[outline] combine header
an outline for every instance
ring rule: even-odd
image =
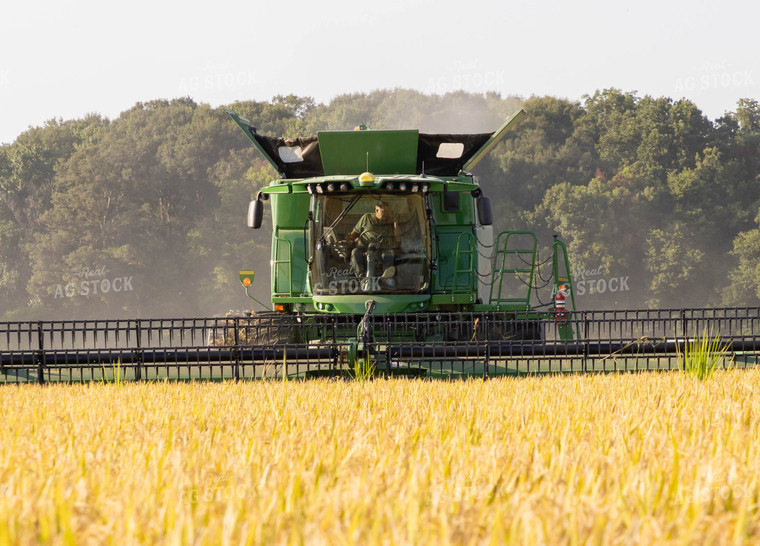
[[[423,134],[415,130],[374,131],[363,127],[353,131],[318,132],[317,136],[289,139],[260,135],[246,118],[227,112],[280,175],[258,193],[248,210],[248,226],[255,229],[262,226],[265,202],[271,202],[272,236],[271,267],[272,313],[278,316],[325,314],[359,318],[371,313],[393,319],[419,313],[469,314],[470,321],[441,321],[423,333],[432,340],[467,341],[482,338],[487,316],[499,327],[488,332],[489,339],[570,340],[576,338],[567,317],[575,306],[566,246],[555,237],[549,259],[540,264],[538,239],[532,231],[504,231],[494,235],[492,206],[471,170],[490,151],[525,112],[520,109],[493,133],[469,134]],[[390,337],[419,337],[420,333],[401,328]],[[247,290],[253,280],[251,271],[243,271],[240,278]],[[356,334],[349,330],[341,337],[352,340]],[[289,330],[289,338],[271,342],[297,341]]]

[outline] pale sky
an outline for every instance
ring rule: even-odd
[[[112,119],[139,101],[185,96],[216,106],[239,100],[268,100],[279,94],[298,94],[324,103],[339,94],[399,87],[440,94],[461,89],[471,92],[497,91],[504,96],[550,95],[576,100],[599,89],[614,87],[644,95],[691,99],[711,120],[734,108],[739,97],[760,98],[760,3],[750,1],[654,0],[620,3],[598,0],[555,1],[433,0],[388,0],[365,2],[360,0],[243,2],[238,0],[169,2],[137,0],[115,4],[99,1],[6,0],[0,8],[0,143],[11,143],[19,134],[52,118],[73,119],[94,111]]]

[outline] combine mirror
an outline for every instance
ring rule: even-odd
[[[482,196],[477,199],[477,205],[478,217],[481,225],[485,226],[489,226],[493,224],[493,214],[492,210],[491,201],[489,197]]]
[[[255,199],[249,203],[247,222],[249,228],[257,229],[261,227],[262,223],[263,215],[263,204],[260,199]]]

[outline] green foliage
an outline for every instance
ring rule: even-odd
[[[476,168],[485,193],[493,198],[497,229],[534,229],[545,234],[557,233],[569,243],[573,268],[589,268],[609,276],[628,276],[638,290],[630,304],[687,305],[689,287],[699,287],[701,303],[760,304],[760,228],[753,221],[760,207],[760,107],[755,99],[740,99],[736,110],[711,123],[691,101],[643,96],[608,88],[576,102],[550,97],[517,98],[459,92],[438,96],[402,89],[340,95],[325,105],[296,95],[278,96],[269,101],[242,101],[227,106],[251,120],[261,133],[293,137],[330,129],[350,129],[363,122],[376,129],[417,128],[424,132],[490,132],[521,105],[529,113]],[[259,280],[268,278],[271,226],[252,232],[245,227],[246,203],[277,174],[222,111],[186,98],[139,103],[112,121],[93,114],[77,120],[52,120],[19,136],[13,144],[0,146],[0,318],[50,318],[206,315],[246,305],[247,300],[237,284],[237,271],[257,267]],[[86,280],[76,274],[104,267],[115,277],[131,278],[135,290],[62,297],[62,287]],[[252,287],[256,298],[267,301],[269,287],[265,279]]]
[[[701,286],[696,274],[698,268],[704,257],[704,252],[698,248],[693,233],[688,232],[683,224],[676,223],[665,229],[654,229],[649,232],[645,253],[647,270],[651,273],[649,304],[655,307],[660,306],[663,301],[668,301],[670,305],[692,307],[699,306],[694,299],[696,294],[703,293],[707,287]]]
[[[370,380],[374,377],[376,369],[376,362],[370,359],[369,353],[365,353],[362,357],[357,357],[353,364],[353,378],[359,382],[363,383]]]
[[[637,278],[641,273],[641,245],[644,241],[646,227],[633,211],[641,209],[638,196],[624,187],[616,186],[600,178],[595,178],[585,185],[557,184],[547,190],[543,200],[531,214],[526,214],[527,224],[536,226],[546,222],[552,232],[561,234],[568,246],[570,260],[573,271],[593,267],[607,277],[622,271]]]
[[[678,349],[679,365],[685,374],[692,376],[701,381],[708,379],[720,365],[728,358],[730,344],[722,344],[719,335],[714,336],[705,329],[699,338],[687,341],[684,345],[684,351],[682,355]]]
[[[503,173],[499,177],[499,190],[508,193],[520,209],[530,209],[539,202],[551,186],[564,182],[574,185],[586,183],[599,165],[599,156],[595,147],[596,129],[588,122],[581,105],[567,101],[548,97],[529,99],[523,106],[529,114],[505,138],[494,155]]]
[[[734,240],[731,255],[737,259],[738,263],[729,273],[730,284],[723,289],[723,303],[727,305],[760,305],[760,228],[756,228],[738,234]],[[755,221],[760,226],[760,213],[759,211]]]
[[[754,99],[743,98],[738,101],[736,112],[734,116],[738,123],[740,132],[745,135],[756,135],[760,134],[760,103]]]

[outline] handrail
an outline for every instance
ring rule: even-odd
[[[537,237],[532,231],[502,231],[497,237],[493,262],[491,288],[489,296],[489,303],[497,305],[501,303],[524,303],[526,310],[530,309],[530,299],[536,265],[537,244]],[[502,298],[504,275],[509,273],[516,276],[520,273],[528,273],[527,289],[525,298]],[[507,267],[507,255],[531,254],[530,266],[525,268]],[[513,236],[530,236],[533,241],[532,249],[509,249],[509,239]],[[494,287],[497,281],[498,274],[498,289],[494,296]],[[497,263],[501,254],[501,264]]]

